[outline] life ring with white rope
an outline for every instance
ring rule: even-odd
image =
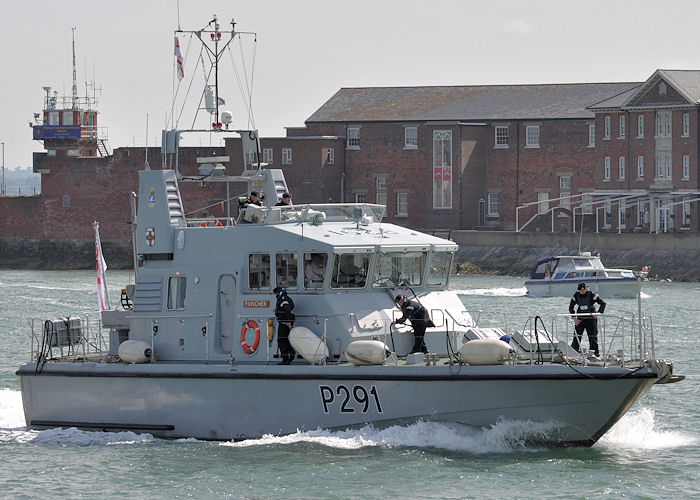
[[[241,334],[241,346],[243,350],[246,354],[252,354],[256,351],[258,347],[260,342],[261,334],[260,329],[258,323],[254,320],[248,320],[244,325]],[[255,338],[251,346],[247,341],[248,332],[249,328],[253,330],[255,334]]]

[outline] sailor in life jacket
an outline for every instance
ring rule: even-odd
[[[580,353],[580,343],[583,332],[585,329],[588,337],[590,350],[594,350],[595,356],[600,356],[597,338],[598,331],[597,328],[597,318],[591,314],[596,312],[595,303],[600,305],[598,312],[602,314],[604,312],[606,305],[605,301],[596,294],[589,290],[584,282],[579,282],[576,293],[572,297],[569,306],[569,314],[575,313],[579,316],[574,317],[575,333],[571,347]],[[577,305],[577,311],[574,310]],[[585,316],[590,314],[591,316]]]

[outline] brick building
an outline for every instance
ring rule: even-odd
[[[387,206],[387,221],[419,229],[579,230],[582,223],[586,231],[700,231],[695,212],[700,191],[698,183],[700,71],[658,71],[645,82],[533,85],[367,88],[341,89],[307,119],[304,127],[288,128],[286,137],[261,139],[262,161],[284,172],[295,203],[336,201],[381,203]],[[35,153],[34,170],[42,174],[42,194],[37,197],[3,197],[0,202],[0,236],[39,239],[66,238],[91,239],[91,221],[100,220],[103,239],[123,240],[129,237],[129,193],[137,188],[137,172],[147,160],[143,148],[120,148],[101,158],[95,148],[75,156],[75,145],[44,141],[49,153]],[[225,169],[228,175],[240,175],[244,159],[240,139],[227,139],[224,147],[188,147],[180,149],[180,171],[187,176],[196,174],[196,157],[226,155],[232,159]],[[203,215],[223,215],[224,186],[211,189],[192,183],[181,186],[187,209]],[[160,163],[160,148],[148,150],[148,161],[154,167]]]

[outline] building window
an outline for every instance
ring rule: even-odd
[[[618,221],[617,221],[619,229],[626,229],[626,203],[624,199],[619,201],[618,210]]]
[[[672,137],[671,116],[671,112],[663,112],[659,111],[661,112],[657,112],[656,119],[656,137]]]
[[[495,148],[508,148],[509,132],[509,128],[506,126],[495,126]]]
[[[494,192],[490,192],[487,196],[488,202],[488,210],[487,215],[492,216],[499,216],[499,193]]]
[[[524,147],[529,147],[536,148],[540,146],[540,128],[537,124],[533,126],[526,126],[526,146]]]
[[[611,135],[611,117],[609,116],[605,116],[604,119],[604,139],[610,139]]]
[[[186,285],[186,277],[169,277],[168,284],[167,307],[170,310],[185,309]]]
[[[689,180],[690,167],[689,162],[689,155],[683,155],[682,160],[682,180]]]
[[[327,164],[333,164],[335,163],[334,158],[334,148],[328,148],[327,153]]]
[[[638,129],[637,134],[637,138],[643,138],[644,136],[644,127],[645,123],[643,114],[639,114],[637,118],[637,127]]]
[[[70,126],[73,125],[73,111],[64,111],[63,114],[63,121],[62,125],[66,126]]]
[[[387,194],[386,190],[387,184],[387,178],[383,176],[378,176],[375,178],[376,198],[376,202],[377,204],[386,206],[387,202]]]
[[[624,156],[620,156],[618,159],[618,178],[619,180],[623,180],[625,179],[626,171],[626,161]]]
[[[282,151],[282,164],[291,164],[292,162],[292,149],[290,148],[283,148]]]
[[[560,206],[568,208],[570,204],[571,184],[571,176],[560,176]]]
[[[691,206],[689,197],[684,197],[682,205],[682,226],[686,227],[690,226],[691,218],[691,212],[690,210]]]
[[[263,148],[263,162],[268,164],[272,164],[273,162],[273,149],[269,148],[265,148],[264,150]]]
[[[355,203],[366,203],[366,192],[356,192],[355,195]]]
[[[604,174],[603,179],[604,181],[608,181],[610,180],[611,168],[611,161],[610,157],[605,157],[604,160]]]
[[[257,254],[249,254],[249,287],[251,290],[270,289],[270,258],[269,254],[255,253]]]
[[[588,147],[595,147],[595,125],[594,124],[588,126]]]
[[[689,113],[683,113],[683,129],[682,136],[685,137],[689,137],[690,133],[690,117]]]
[[[59,112],[57,111],[50,111],[48,114],[48,125],[51,126],[58,126],[59,124]]]
[[[621,115],[619,118],[619,133],[618,138],[624,138],[626,135],[626,119],[625,115]]]
[[[549,209],[549,192],[537,192],[538,205],[537,206],[538,210],[538,214],[546,214]]]
[[[641,227],[645,222],[645,216],[646,212],[645,207],[645,203],[642,199],[637,202],[637,223],[638,227]]]
[[[638,156],[637,165],[637,180],[643,180],[644,178],[644,156]]]
[[[298,286],[298,259],[296,253],[278,253],[276,256],[276,286],[288,289],[296,289]]]
[[[68,195],[63,195],[62,200],[62,204],[63,208],[69,208],[70,206],[70,196]]]
[[[604,212],[603,227],[608,228],[611,226],[612,214],[612,210],[611,201],[607,199],[604,203]]]
[[[404,127],[405,136],[404,149],[418,149],[418,132],[417,127]]]
[[[403,217],[408,216],[408,192],[397,192],[396,195],[396,216]]]
[[[672,176],[671,159],[669,154],[659,154],[656,159],[656,175],[655,180],[672,180]]]
[[[451,208],[452,204],[451,196],[452,188],[451,174],[452,164],[452,132],[448,130],[437,130],[433,132],[433,208]]]
[[[360,149],[360,128],[347,128],[347,149]]]

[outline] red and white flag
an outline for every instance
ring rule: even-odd
[[[107,269],[107,265],[103,257],[99,233],[99,223],[94,221],[93,225],[95,232],[95,245],[96,265],[97,279],[98,305],[99,311],[108,310],[110,307],[108,294],[106,286],[105,274]]]
[[[175,37],[175,51],[177,71],[178,80],[182,80],[184,77],[184,60],[182,56],[180,48],[179,41],[177,37]]]

